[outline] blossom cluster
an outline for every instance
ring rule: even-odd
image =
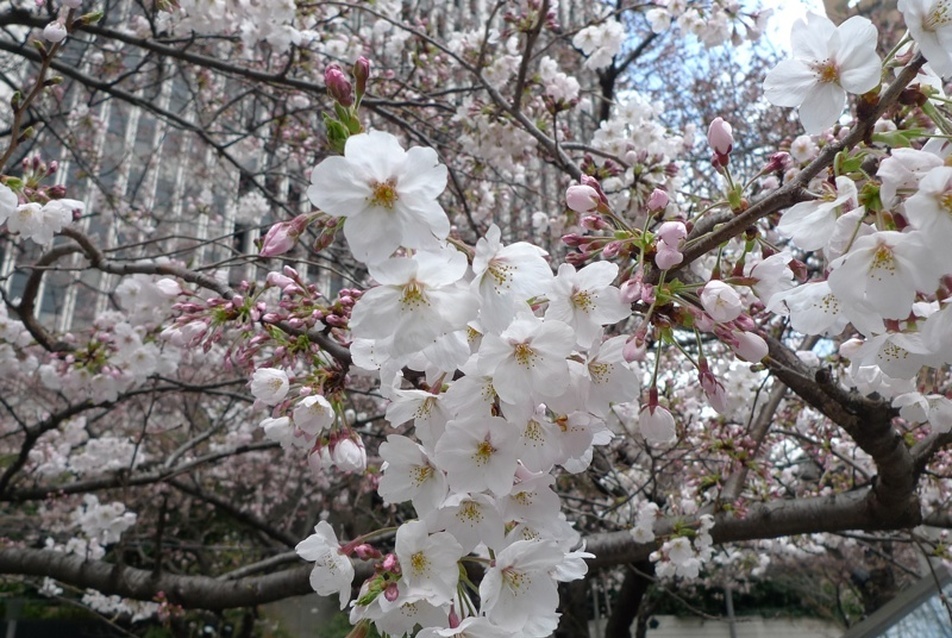
[[[416,147],[405,151],[391,134],[373,131],[348,138],[343,156],[327,158],[312,171],[308,198],[327,215],[344,218],[342,230],[355,257],[364,262],[375,283],[354,302],[347,322],[354,365],[375,375],[390,402],[385,416],[392,427],[408,432],[389,435],[378,451],[384,462],[378,490],[387,503],[411,503],[418,517],[398,527],[394,552],[382,558],[377,574],[366,582],[351,609],[351,621],[371,620],[388,635],[404,635],[418,623],[433,633],[453,627],[452,621],[486,626],[487,635],[547,636],[556,626],[557,583],[584,575],[586,552],[578,549],[579,535],[561,512],[551,473],[555,467],[577,473],[589,465],[593,445],[612,438],[605,421],[611,404],[638,400],[641,372],[624,358],[625,336],[602,339],[603,329],[626,319],[632,313],[615,284],[619,267],[603,260],[579,268],[563,263],[554,274],[543,250],[526,242],[505,243],[495,224],[471,249],[450,236],[450,224],[437,199],[446,184],[446,171],[432,150]],[[252,392],[260,402],[276,407],[262,425],[269,437],[308,451],[313,467],[329,462],[344,470],[363,470],[364,453],[349,459],[342,446],[363,448],[359,435],[345,424],[333,396],[326,397],[305,377],[273,368],[260,368],[253,373]],[[359,543],[341,546],[326,522],[298,547],[300,555],[316,562],[311,582],[319,593],[340,592],[342,604],[348,602],[353,572],[345,555],[364,550]],[[487,570],[477,592],[459,581],[460,562],[481,562]]]

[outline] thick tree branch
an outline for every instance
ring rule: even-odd
[[[308,578],[312,566],[306,565],[267,575],[224,580],[202,576],[159,574],[144,570],[81,558],[49,550],[12,548],[0,550],[0,574],[50,577],[80,588],[92,588],[108,595],[117,595],[139,600],[153,600],[159,592],[164,592],[170,602],[186,607],[215,610],[261,604],[311,592]],[[916,526],[921,520],[907,509],[903,518],[882,518],[880,508],[870,506],[874,499],[871,490],[864,489],[830,496],[752,505],[743,519],[722,513],[715,516],[716,523],[711,533],[716,544],[807,533],[832,532],[857,529],[885,530]],[[628,531],[593,535],[586,539],[586,548],[597,556],[588,563],[594,568],[644,561],[660,545],[660,541],[644,544],[636,543]],[[669,535],[680,521],[666,519],[656,523],[655,530],[659,536]],[[370,574],[365,565],[359,567],[357,577],[358,581]]]

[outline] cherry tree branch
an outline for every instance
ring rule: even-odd
[[[216,610],[262,604],[297,595],[312,593],[308,579],[312,566],[304,565],[265,575],[224,579],[204,576],[161,574],[98,560],[89,560],[55,551],[24,548],[0,549],[0,573],[53,578],[79,588],[93,588],[107,595],[116,595],[139,600],[152,600],[162,591],[170,602],[188,608]],[[816,532],[834,532],[857,529],[886,530],[917,525],[921,520],[907,510],[903,518],[883,517],[881,508],[871,506],[875,498],[871,489],[862,489],[836,495],[751,505],[743,519],[722,513],[715,516],[715,525],[710,532],[715,544]],[[628,531],[590,535],[585,542],[586,550],[596,554],[588,563],[594,569],[645,560],[660,546],[660,539],[650,543],[636,543]],[[663,519],[655,524],[655,533],[660,536],[670,534],[677,524],[691,523],[680,519]],[[357,582],[367,576],[366,569],[358,569]]]
[[[680,268],[685,268],[696,259],[742,231],[763,217],[811,197],[804,191],[808,183],[824,169],[831,165],[839,152],[852,148],[868,137],[880,116],[897,101],[903,89],[915,78],[925,61],[919,53],[897,76],[895,80],[883,91],[876,106],[858,120],[842,139],[824,146],[815,159],[801,170],[796,177],[762,200],[717,227],[709,233],[687,244],[683,250],[684,260]]]

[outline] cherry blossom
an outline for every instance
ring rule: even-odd
[[[457,561],[463,556],[463,550],[459,543],[447,532],[428,533],[426,525],[421,521],[412,521],[402,524],[396,533],[395,552],[400,561],[402,572],[402,582],[406,584],[405,596],[420,596],[433,605],[439,605],[450,602],[454,594],[459,576]]]
[[[315,533],[296,545],[295,550],[300,557],[315,564],[310,576],[310,583],[315,592],[321,595],[339,594],[340,608],[344,608],[350,599],[351,583],[354,577],[354,568],[349,558],[342,554],[337,537],[329,523],[321,521],[314,528]]]
[[[423,447],[406,437],[398,435],[390,435],[380,447],[379,454],[384,461],[378,492],[387,502],[398,503],[412,500],[415,510],[421,515],[425,515],[434,510],[442,503],[447,494],[447,486],[445,476],[429,459]]]
[[[494,389],[501,399],[512,404],[524,404],[528,401],[534,403],[537,398],[557,396],[568,387],[569,375],[566,358],[571,351],[574,340],[572,330],[567,324],[553,319],[541,320],[531,315],[525,314],[517,318],[498,336],[491,334],[484,335],[479,351],[478,365],[481,371],[492,376]]]
[[[807,133],[818,133],[835,123],[843,111],[847,93],[862,94],[875,88],[880,83],[881,61],[876,52],[877,30],[868,19],[854,16],[837,27],[826,17],[809,12],[805,19],[799,20],[793,26],[791,38],[794,59],[784,60],[768,73],[764,83],[765,98],[777,106],[799,107],[800,119]]]
[[[479,491],[487,489],[499,496],[507,494],[511,490],[516,466],[516,444],[517,433],[506,420],[499,417],[489,417],[476,419],[454,420],[447,423],[446,432],[437,443],[435,460],[438,467],[445,471],[450,488],[454,491]]]
[[[617,275],[618,269],[616,265],[608,262],[594,262],[577,271],[571,264],[562,264],[552,284],[548,307],[545,314],[546,319],[554,319],[564,322],[574,329],[577,344],[583,347],[591,346],[602,326],[616,323],[628,317],[631,313],[630,307],[621,301],[619,289],[611,285]]]
[[[558,616],[554,612],[558,597],[555,581],[547,574],[562,560],[562,553],[555,544],[548,541],[521,540],[513,543],[498,553],[493,564],[487,572],[479,586],[480,597],[483,602],[482,608],[487,618],[495,624],[510,631],[511,635],[520,635],[528,637],[540,637],[548,635],[556,627]]]
[[[286,371],[275,368],[259,368],[254,373],[251,384],[251,391],[255,398],[269,405],[275,405],[283,400],[289,392],[289,381]]]
[[[330,215],[347,218],[342,229],[352,251],[357,258],[368,263],[377,263],[387,258],[400,246],[411,248],[436,248],[449,232],[449,222],[437,198],[446,186],[447,172],[432,149],[420,147],[404,150],[393,135],[379,131],[350,136],[342,157],[328,157],[312,170],[308,197],[314,205]]]
[[[911,34],[932,68],[940,75],[947,78],[952,75],[952,13],[952,9],[948,0],[899,0],[897,6]]]
[[[909,313],[917,291],[929,292],[936,286],[942,267],[936,260],[936,256],[927,248],[924,236],[919,233],[900,233],[893,231],[881,231],[858,239],[850,252],[836,259],[830,264],[831,272],[828,280],[831,291],[845,304],[856,304],[870,309],[885,318],[905,318]]]

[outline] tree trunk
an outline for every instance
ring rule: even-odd
[[[588,578],[576,581],[560,584],[560,610],[562,614],[558,628],[554,634],[555,638],[589,638]]]
[[[654,573],[654,566],[648,559],[628,566],[623,583],[613,607],[613,611],[606,625],[605,638],[631,638],[631,627],[636,618],[643,599],[652,582],[651,577]]]

